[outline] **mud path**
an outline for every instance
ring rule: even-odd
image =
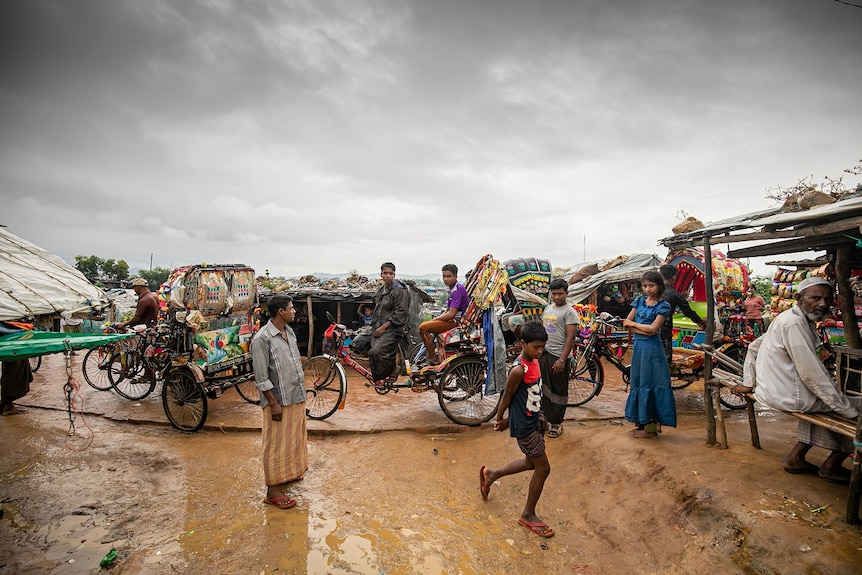
[[[706,447],[698,391],[677,392],[680,429],[666,429],[659,440],[633,440],[620,420],[567,421],[564,435],[547,443],[552,470],[537,511],[557,533],[552,539],[539,539],[516,523],[526,497],[529,473],[508,477],[493,485],[488,503],[479,498],[479,466],[499,466],[521,456],[513,440],[486,427],[449,434],[391,432],[309,437],[310,469],[291,489],[300,504],[287,512],[264,505],[259,433],[210,430],[185,435],[163,425],[136,425],[92,415],[85,420],[94,432],[92,445],[80,451],[82,438],[67,438],[69,423],[65,412],[31,407],[26,414],[0,418],[0,436],[4,447],[0,467],[0,574],[248,574],[299,573],[317,574],[568,573],[586,575],[628,573],[679,575],[702,572],[774,575],[804,573],[855,575],[862,564],[862,532],[843,523],[847,488],[828,484],[814,476],[791,476],[781,471],[780,459],[794,441],[796,424],[790,417],[761,415],[762,451],[749,447],[745,414],[729,415],[729,451]],[[368,417],[375,417],[375,401],[397,401],[406,408],[419,402],[417,397],[363,398],[357,389],[350,409],[369,408]],[[597,403],[574,414],[579,417],[606,402],[618,402],[623,393],[610,387]],[[111,569],[99,571],[99,561],[113,546],[119,554]],[[812,451],[815,463],[826,454]]]

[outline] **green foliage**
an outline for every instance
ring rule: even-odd
[[[152,290],[156,290],[163,283],[167,280],[170,274],[171,270],[160,267],[156,267],[150,270],[139,269],[138,276],[147,280],[149,289]]]
[[[129,277],[129,265],[123,260],[103,259],[93,255],[87,257],[79,255],[75,257],[76,264],[75,267],[89,280],[94,283],[100,280],[109,279],[124,280]]]
[[[75,257],[76,264],[75,265],[76,269],[82,273],[86,278],[92,282],[98,279],[100,274],[100,270],[104,260],[93,255],[87,257],[79,255]]]
[[[757,294],[764,298],[765,301],[769,302],[772,292],[772,287],[773,283],[771,278],[764,276],[750,276],[750,283],[755,287]]]
[[[127,262],[123,260],[118,260],[114,268],[114,277],[118,280],[124,280],[129,278],[129,267]]]

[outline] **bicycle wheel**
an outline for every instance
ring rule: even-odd
[[[90,386],[99,391],[106,391],[112,388],[111,382],[108,373],[108,367],[113,351],[112,346],[102,346],[89,349],[84,357],[82,364],[82,370],[84,378]]]
[[[604,373],[603,366],[598,355],[594,354],[588,355],[580,353],[572,359],[568,381],[568,407],[575,407],[583,405],[596,396],[602,388],[604,380]]]
[[[195,432],[202,428],[206,419],[208,412],[207,398],[201,385],[197,383],[193,377],[185,371],[172,371],[164,382],[162,389],[162,402],[165,413],[173,427],[182,431]]]
[[[442,374],[438,382],[438,400],[442,410],[450,420],[459,424],[471,426],[476,426],[489,420],[496,414],[501,393],[485,394],[486,362],[477,356],[468,356],[454,359]]]
[[[259,392],[255,384],[255,380],[251,378],[235,386],[235,388],[239,395],[246,401],[250,403],[259,405],[261,402]]]
[[[41,366],[42,358],[41,356],[32,357],[28,358],[29,363],[30,367],[32,373],[36,373]]]
[[[745,409],[748,406],[745,398],[734,395],[730,393],[729,388],[722,388],[719,399],[721,404],[728,409],[735,410]],[[720,350],[725,355],[741,364],[743,363],[748,349],[744,346],[734,343]]]
[[[147,374],[140,353],[136,351],[118,352],[113,355],[107,370],[111,385],[120,396],[130,400],[139,400],[145,398],[155,389],[156,381],[154,374]]]
[[[306,414],[308,418],[318,420],[326,419],[334,413],[346,395],[347,387],[346,375],[341,364],[327,356],[316,356],[309,359],[303,366],[306,395]]]

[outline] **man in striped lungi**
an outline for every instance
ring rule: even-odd
[[[302,363],[294,332],[288,325],[295,318],[295,309],[290,296],[277,295],[270,298],[267,305],[270,320],[254,337],[251,344],[251,350],[257,388],[260,392],[263,414],[262,433],[264,474],[267,492],[264,502],[282,509],[288,509],[296,505],[297,501],[284,492],[286,484],[301,479],[306,470],[308,461],[304,382]]]

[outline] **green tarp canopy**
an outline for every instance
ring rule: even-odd
[[[24,330],[0,337],[0,360],[6,361],[26,358],[55,353],[62,353],[68,349],[75,350],[87,349],[108,344],[115,341],[132,337],[135,334],[91,334],[32,331]]]

